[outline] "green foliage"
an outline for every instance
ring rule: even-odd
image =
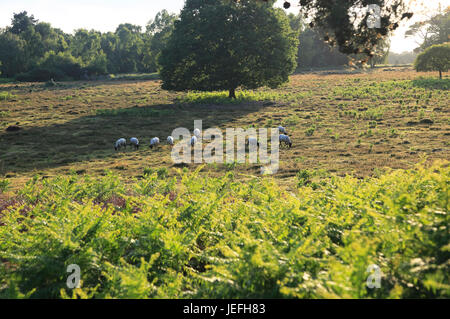
[[[316,130],[316,125],[311,125],[305,132],[306,136],[312,136]]]
[[[426,78],[420,77],[418,78],[413,80],[412,82],[414,86],[423,88],[428,89],[433,89],[442,90],[447,91],[445,90],[450,90],[450,78],[446,78],[441,80],[434,78]]]
[[[294,193],[284,190],[267,178],[254,179],[243,183],[235,180],[231,172],[221,178],[209,178],[182,171],[174,178],[153,172],[134,184],[127,187],[111,174],[99,179],[74,175],[38,182],[38,178],[32,180],[18,193],[18,200],[0,210],[0,257],[4,261],[0,266],[0,297],[55,298],[72,296],[78,298],[431,298],[450,296],[448,231],[449,189],[450,167],[445,163],[437,163],[431,167],[418,166],[411,170],[397,170],[362,180],[350,176],[338,177],[305,170],[298,173],[299,187]],[[81,270],[81,288],[70,291],[66,286],[68,264],[78,264]],[[377,264],[382,272],[381,289],[366,288],[367,266]]]
[[[7,32],[0,30],[0,61],[2,61],[0,68],[2,75],[7,77],[11,77],[20,72],[25,71],[29,62],[27,59],[28,57],[26,53],[26,41],[20,38],[18,35]]]
[[[235,88],[241,87],[253,89],[263,86],[276,87],[287,81],[290,73],[294,70],[296,65],[295,58],[298,41],[295,32],[290,28],[289,21],[283,10],[273,8],[273,0],[264,3],[248,0],[236,2],[216,0],[212,1],[198,0],[187,0],[170,38],[159,60],[161,67],[160,73],[163,81],[163,88],[176,91],[195,90],[205,91],[224,90],[229,90],[230,97],[234,97]]]
[[[171,14],[165,9],[156,14],[155,18],[150,21],[149,22],[146,27],[146,32],[148,36],[145,41],[145,44],[143,62],[145,66],[148,70],[155,71],[160,67],[158,61],[162,51],[166,46],[169,38],[174,28],[174,23],[177,18],[177,15]]]
[[[442,72],[447,72],[450,67],[450,43],[439,45],[434,45],[426,49],[425,51],[418,55],[414,64],[416,71],[439,71],[440,78],[442,79]]]
[[[16,99],[17,97],[16,95],[12,94],[9,92],[0,92],[0,101],[4,101]]]
[[[0,192],[5,192],[9,189],[10,181],[6,179],[0,179]]]
[[[178,103],[195,104],[239,104],[244,102],[257,101],[267,101],[294,102],[304,98],[306,94],[280,94],[279,92],[268,90],[253,91],[253,90],[236,91],[236,99],[229,99],[228,92],[224,91],[212,92],[189,92],[176,100]]]

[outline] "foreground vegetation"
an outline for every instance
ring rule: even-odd
[[[290,192],[280,188],[274,180],[261,177],[242,184],[231,172],[220,178],[204,177],[198,171],[179,170],[174,178],[167,178],[167,170],[148,171],[142,179],[126,186],[113,174],[98,178],[73,174],[39,182],[37,178],[30,180],[22,190],[0,202],[0,297],[58,298],[62,297],[137,298],[418,298],[450,297],[449,192],[450,168],[447,162],[436,162],[431,168],[420,165],[410,170],[398,170],[362,180],[350,176],[338,177],[305,170],[298,173],[296,190]],[[72,291],[66,287],[67,267],[76,263],[81,269],[81,287]],[[367,267],[373,264],[378,265],[382,273],[380,289],[370,289],[366,287]]]

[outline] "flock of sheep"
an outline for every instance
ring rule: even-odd
[[[286,130],[283,126],[279,126],[278,129],[280,134],[279,137],[280,146],[283,144],[291,148],[292,147],[292,143],[290,138],[287,134]],[[195,145],[200,137],[201,133],[199,129],[195,129],[191,138],[190,143],[193,147]],[[114,147],[117,152],[121,147],[126,148],[127,142],[125,138],[120,138],[115,142]],[[133,136],[130,140],[130,144],[135,150],[139,149],[139,139]],[[160,144],[160,139],[157,137],[155,137],[150,140],[150,148],[155,147]],[[247,142],[249,144],[255,144],[259,147],[259,143],[257,139],[258,138],[250,137]],[[174,138],[171,136],[167,136],[167,143],[170,145],[174,145]]]

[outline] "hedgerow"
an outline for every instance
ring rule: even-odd
[[[181,169],[175,178],[149,171],[142,179],[126,186],[113,174],[98,178],[84,177],[74,174],[49,180],[32,179],[0,213],[0,296],[4,298],[238,298],[423,298],[450,297],[449,272],[449,199],[450,169],[447,162],[438,162],[431,166],[420,165],[410,170],[396,170],[362,180],[352,177],[323,176],[319,183],[306,183],[299,181],[298,189],[288,191],[269,178],[259,178],[243,183],[230,172],[219,179]],[[81,268],[81,287],[73,290],[66,287],[67,267],[75,263]],[[374,264],[381,268],[381,288],[367,288],[368,267]]]

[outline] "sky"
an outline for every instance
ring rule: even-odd
[[[62,29],[65,33],[71,33],[77,28],[93,29],[104,32],[114,31],[120,23],[130,23],[145,26],[149,20],[155,16],[158,11],[164,9],[174,13],[179,13],[183,6],[185,0],[0,0],[0,28],[10,25],[13,13],[17,13],[25,10],[40,21],[49,22],[54,27]],[[405,38],[404,34],[409,25],[436,11],[440,2],[443,8],[450,6],[450,0],[414,0],[420,4],[414,6],[415,17],[399,28],[391,39],[391,51],[398,53],[405,51],[411,51],[417,47],[415,38]],[[292,7],[289,12],[298,13],[298,0],[291,0]],[[281,6],[284,1],[279,0],[277,5]]]

